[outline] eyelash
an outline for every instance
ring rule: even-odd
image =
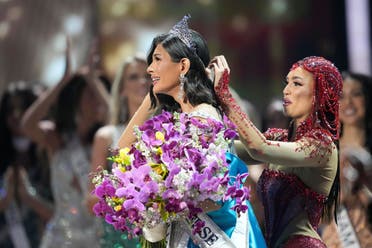
[[[298,82],[293,82],[294,86],[301,86],[302,84]],[[289,82],[287,81],[283,81],[283,83],[285,86],[289,84]]]

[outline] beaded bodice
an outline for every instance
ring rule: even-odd
[[[41,248],[58,247],[99,247],[99,221],[92,215],[90,215],[84,202],[85,197],[88,193],[88,184],[90,168],[89,157],[89,148],[81,146],[77,136],[73,135],[66,139],[65,146],[56,152],[52,158],[51,163],[51,183],[54,201],[54,213],[52,218],[46,227],[42,241]]]
[[[321,217],[326,196],[323,195],[312,190],[308,187],[294,174],[288,174],[280,171],[265,169],[262,174],[258,182],[258,195],[265,208],[265,237],[269,247],[274,246],[289,223],[301,213],[305,211],[312,227],[317,230]]]
[[[65,147],[56,152],[56,153],[52,159],[51,166],[51,182],[56,210],[57,212],[62,211],[66,211],[66,208],[71,208],[80,209],[81,202],[88,190],[88,176],[90,167],[89,160],[88,148],[81,146],[77,138],[73,137],[72,140],[67,143]]]

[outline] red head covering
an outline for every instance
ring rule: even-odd
[[[300,66],[314,75],[315,82],[313,102],[313,111],[304,123],[307,127],[305,128],[308,130],[320,125],[320,127],[330,133],[333,140],[338,140],[340,131],[339,112],[339,100],[342,90],[342,77],[339,71],[334,64],[322,57],[312,56],[303,59],[293,64],[291,70],[295,69]]]

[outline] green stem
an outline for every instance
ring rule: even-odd
[[[140,243],[142,248],[166,248],[166,239],[160,240],[162,241],[154,242],[154,243],[147,240],[142,236],[140,238]]]

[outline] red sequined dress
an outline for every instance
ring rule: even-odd
[[[327,197],[330,193],[337,174],[338,160],[338,150],[335,143],[339,137],[339,99],[342,89],[342,78],[337,68],[329,61],[321,57],[311,56],[299,61],[292,66],[291,71],[299,67],[311,73],[315,82],[313,93],[312,109],[305,121],[299,124],[294,133],[289,139],[288,130],[278,129],[270,129],[263,135],[254,125],[232,97],[228,87],[229,74],[226,68],[215,89],[220,100],[224,105],[229,118],[237,125],[240,137],[252,159],[256,162],[263,162],[269,164],[269,169],[264,171],[258,183],[258,194],[264,204],[265,216],[265,225],[266,239],[268,247],[290,248],[295,247],[307,248],[314,247],[326,247],[319,236],[317,230]],[[337,195],[337,187],[332,191]],[[334,202],[333,195],[329,201]]]
[[[270,169],[265,169],[260,178],[257,185],[259,197],[264,206],[265,212],[265,236],[268,247],[302,247],[326,247],[316,234],[320,221],[327,196],[312,189],[303,182],[300,178],[309,177],[309,175],[315,175],[308,172],[315,169],[321,178],[327,174],[321,171],[327,168],[288,167],[279,165],[270,164]],[[287,142],[287,131],[279,129],[270,129],[264,135],[269,139]],[[303,136],[306,137],[317,137],[322,147],[330,145],[329,139],[325,138],[323,130],[315,130],[310,133]],[[319,153],[323,153],[326,157],[327,150],[319,151],[310,149],[309,151],[312,156],[319,156]],[[320,180],[315,178],[314,181]]]
[[[327,197],[312,190],[302,183],[302,182],[295,174],[287,174],[280,171],[265,169],[262,174],[258,183],[258,188],[259,196],[265,208],[265,237],[269,247],[273,247],[282,235],[284,230],[291,222],[295,218],[301,214],[305,209],[312,227],[317,230],[319,224],[324,202]]]

